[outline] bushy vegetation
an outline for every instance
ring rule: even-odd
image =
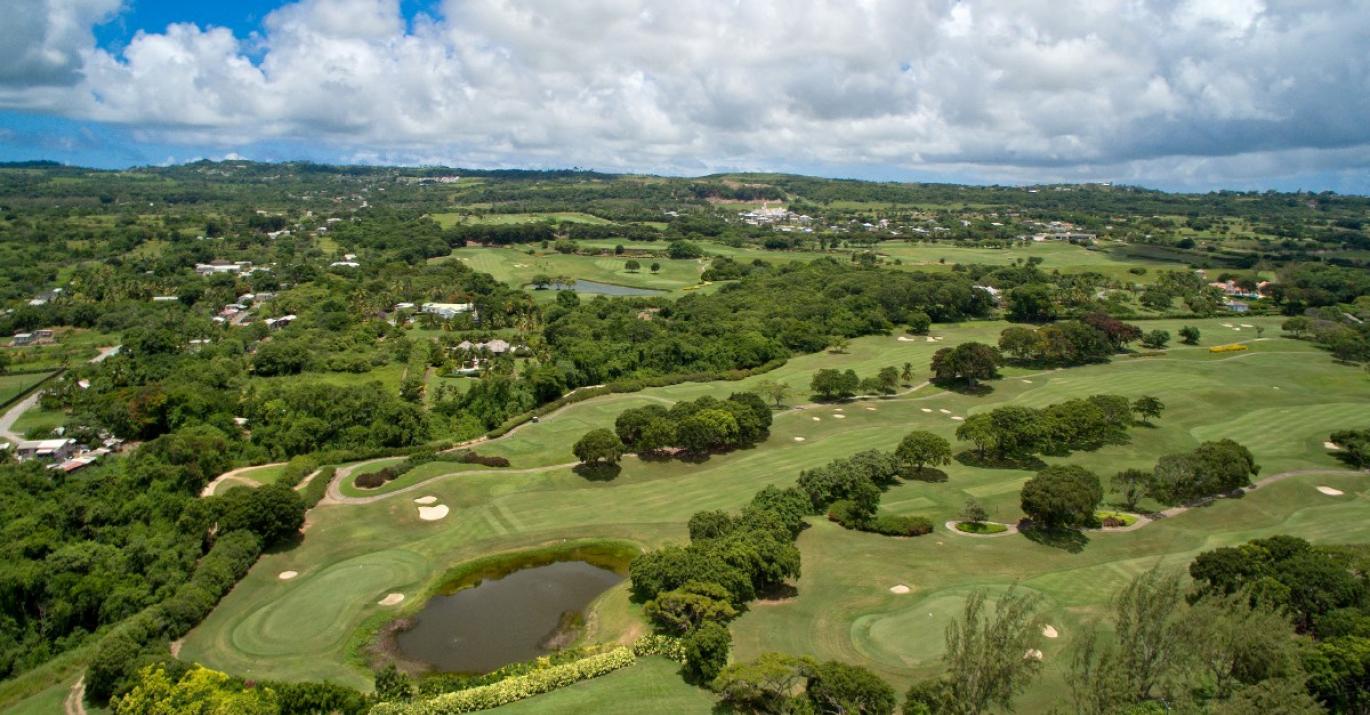
[[[643,454],[651,454],[674,450],[694,455],[752,445],[765,440],[772,422],[771,409],[755,393],[732,393],[725,401],[707,396],[691,401],[677,402],[669,408],[655,404],[623,411],[615,421],[614,431],[600,430],[589,433],[579,446],[584,445],[588,459],[577,450],[577,457],[584,461],[617,461],[617,454],[623,449]],[[618,443],[609,442],[608,437],[615,437]]]

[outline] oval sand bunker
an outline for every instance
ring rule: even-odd
[[[1320,486],[1316,489],[1321,493],[1330,496],[1340,496],[1344,494],[1344,491],[1327,486]]]
[[[901,595],[907,594],[911,592],[911,588],[903,584],[899,584],[889,588],[889,591],[894,594]]]
[[[423,506],[418,509],[420,519],[426,521],[436,521],[444,518],[449,514],[449,508],[445,505],[439,505],[435,506]]]
[[[797,436],[792,439],[796,442],[804,442],[806,438],[798,436]]]
[[[298,572],[289,570],[281,572],[277,577],[281,580],[290,580],[295,578],[298,576]]]
[[[1053,626],[1048,624],[1043,626],[1042,631],[1043,636],[1049,639],[1054,639],[1058,637],[1059,633]]]
[[[378,605],[385,606],[393,606],[403,602],[405,598],[404,594],[398,593],[390,593],[378,602]]]
[[[421,505],[429,505],[433,504],[437,501],[437,497],[433,496],[425,496],[414,499],[414,503]]]

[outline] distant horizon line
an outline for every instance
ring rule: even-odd
[[[65,162],[53,159],[0,160],[0,168],[45,167],[76,169],[103,172],[170,169],[198,164],[249,164],[275,166],[290,165],[306,165],[342,169],[407,169],[444,170],[485,173],[573,173],[619,177],[643,177],[693,180],[741,175],[771,175],[880,185],[937,186],[1013,189],[1025,189],[1063,187],[1087,187],[1138,190],[1163,194],[1190,195],[1222,194],[1314,196],[1325,195],[1361,198],[1370,198],[1370,193],[1348,193],[1328,189],[1320,190],[1304,189],[1288,190],[1272,189],[1239,189],[1175,190],[1122,182],[1097,180],[1072,182],[1014,183],[940,180],[873,179],[850,176],[812,174],[773,170],[738,170],[698,174],[663,174],[644,171],[613,171],[575,166],[555,168],[504,167],[500,168],[462,167],[442,164],[358,163],[329,162],[307,159],[260,160],[245,158],[201,158],[161,164],[132,164],[115,168]]]

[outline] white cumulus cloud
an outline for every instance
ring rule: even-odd
[[[0,31],[0,104],[129,126],[165,141],[231,149],[263,141],[302,141],[336,147],[342,156],[492,165],[578,166],[692,173],[718,168],[875,167],[916,171],[944,169],[1010,179],[1057,176],[1083,178],[1157,171],[1192,176],[1209,169],[1241,175],[1245,167],[1363,171],[1370,138],[1370,12],[1362,0],[693,0],[448,0],[431,15],[405,20],[396,0],[304,0],[279,7],[250,38],[223,29],[182,24],[140,32],[117,54],[95,47],[89,28],[119,6],[117,0],[17,0],[19,21]]]

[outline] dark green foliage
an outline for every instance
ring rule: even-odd
[[[305,505],[299,493],[287,486],[277,483],[273,483],[257,488],[235,487],[221,496],[212,497],[209,503],[218,515],[218,527],[225,531],[243,529],[258,535],[265,546],[271,547],[296,535],[303,524],[305,511]]]
[[[810,390],[821,399],[829,401],[851,397],[855,395],[860,386],[860,380],[853,370],[840,371],[835,369],[820,369],[811,380]]]
[[[1102,499],[1103,493],[1098,477],[1084,468],[1073,465],[1054,465],[1043,470],[1025,484],[1021,493],[1021,508],[1034,523],[1048,529],[1080,527],[1092,524],[1094,520],[1094,512]]]
[[[1215,442],[1204,442],[1192,452],[1162,456],[1154,469],[1148,492],[1149,496],[1165,504],[1178,504],[1228,493],[1250,485],[1252,477],[1260,472],[1249,449],[1229,439],[1223,439]]]
[[[382,670],[375,673],[374,680],[374,687],[377,699],[381,702],[408,701],[414,694],[414,686],[410,679],[392,663]]]
[[[1336,455],[1353,466],[1359,468],[1370,466],[1370,428],[1360,430],[1344,430],[1332,433],[1328,439],[1341,449]]]
[[[1003,361],[997,349],[977,342],[966,342],[951,348],[942,348],[935,353],[931,362],[931,370],[935,379],[945,382],[962,381],[974,387],[980,380],[998,378],[997,368]]]
[[[713,621],[707,621],[686,635],[682,643],[685,654],[685,671],[696,683],[711,683],[727,664],[731,643],[731,635],[725,626]]]
[[[660,405],[652,405],[626,410],[616,418],[614,431],[596,430],[585,437],[602,432],[622,442],[620,449],[649,454],[671,448],[678,448],[688,453],[701,454],[716,450],[749,446],[765,439],[772,421],[771,409],[754,393],[733,393],[725,401],[706,396],[693,401],[678,402],[668,410]],[[596,439],[608,445],[607,437],[599,435]]]
[[[352,688],[329,682],[289,682],[267,681],[257,684],[257,687],[265,687],[275,692],[280,709],[280,715],[364,715],[372,704],[364,694]]]
[[[719,584],[692,581],[683,584],[680,588],[660,593],[644,605],[644,613],[661,630],[678,635],[687,634],[708,622],[725,624],[737,616],[738,612],[730,603],[731,594]]]
[[[866,668],[835,661],[828,661],[814,666],[809,670],[806,696],[812,704],[815,712],[834,715],[891,715],[895,712],[896,696],[892,687]]]
[[[1277,536],[1249,542],[1241,546],[1221,548],[1200,554],[1190,566],[1190,575],[1195,579],[1197,595],[1228,595],[1248,591],[1253,598],[1288,609],[1300,630],[1309,630],[1323,616],[1345,608],[1366,606],[1367,588],[1363,571],[1364,557],[1356,551],[1311,545],[1305,540],[1288,536]]]
[[[580,438],[573,447],[573,452],[582,464],[617,463],[624,452],[624,445],[612,431],[602,428],[590,431]]]

